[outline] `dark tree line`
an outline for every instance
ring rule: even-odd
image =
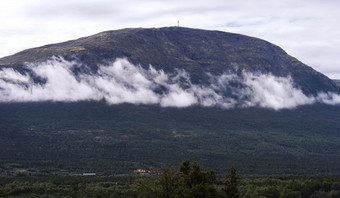
[[[30,176],[16,177],[0,177],[0,197],[83,197],[133,198],[142,197],[153,198],[193,198],[210,197],[223,198],[223,197],[234,198],[242,197],[247,198],[259,197],[272,198],[315,198],[319,197],[332,198],[336,198],[340,197],[340,177],[332,176],[290,176],[250,178],[244,177],[240,178],[235,168],[229,168],[228,175],[224,178],[217,178],[214,172],[210,170],[205,170],[200,167],[196,161],[192,163],[185,159],[178,169],[174,168],[164,167],[158,174],[151,176],[143,176],[131,174],[127,175],[119,175],[107,177],[99,176],[39,176],[34,177]]]
[[[190,161],[186,160],[183,161],[178,170],[173,169],[168,167],[164,167],[161,173],[158,177],[154,178],[139,179],[134,182],[132,188],[139,198],[187,198],[211,198],[220,197],[235,198],[239,197],[238,186],[240,180],[235,168],[231,167],[229,170],[229,177],[225,178],[222,187],[218,188],[216,174],[210,170],[206,171],[201,168],[197,162],[190,163]]]

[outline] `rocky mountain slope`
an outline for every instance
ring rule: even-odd
[[[166,72],[171,72],[176,69],[183,69],[189,73],[193,83],[198,84],[209,84],[207,74],[220,75],[225,72],[240,73],[243,69],[252,72],[270,73],[276,76],[290,76],[294,79],[295,85],[301,89],[306,95],[315,94],[321,91],[326,92],[339,92],[340,89],[332,81],[322,74],[316,71],[290,56],[279,47],[263,40],[238,34],[229,33],[218,31],[211,31],[178,27],[167,27],[163,28],[151,28],[149,29],[137,28],[108,31],[91,36],[56,44],[53,44],[25,50],[13,55],[0,59],[0,65],[5,66],[15,66],[19,71],[25,62],[42,62],[53,56],[58,56],[63,57],[68,60],[77,60],[91,68],[94,72],[98,69],[98,65],[124,57],[134,64],[139,64],[144,68],[148,68],[150,64],[158,70],[162,69]]]

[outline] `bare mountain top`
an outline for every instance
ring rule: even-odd
[[[0,65],[10,67],[15,66],[19,69],[26,62],[42,62],[53,56],[61,56],[68,60],[78,60],[83,64],[95,69],[100,64],[120,58],[125,57],[131,62],[135,64],[139,64],[146,69],[150,64],[157,69],[161,69],[167,72],[172,71],[176,68],[184,69],[190,73],[192,82],[198,84],[207,82],[207,73],[218,74],[229,71],[238,72],[245,70],[252,72],[271,73],[277,76],[291,76],[294,80],[297,86],[306,94],[315,94],[320,91],[327,92],[339,92],[339,87],[330,79],[294,58],[290,56],[279,47],[263,40],[243,35],[223,32],[177,27],[166,27],[162,28],[133,28],[102,32],[91,36],[56,44],[52,44],[25,50],[13,55],[0,59]]]

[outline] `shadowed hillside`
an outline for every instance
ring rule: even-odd
[[[141,168],[151,170],[161,168],[163,164],[176,165],[184,159],[188,159],[197,161],[206,167],[222,172],[229,166],[236,166],[242,174],[250,175],[293,174],[331,174],[340,175],[340,154],[339,117],[340,107],[336,106],[317,105],[300,107],[294,110],[285,110],[277,111],[265,109],[253,108],[223,110],[219,108],[204,108],[200,107],[178,108],[166,108],[150,105],[117,105],[109,106],[103,102],[79,102],[77,103],[17,103],[0,105],[0,165],[2,173],[25,170],[33,174],[40,171],[48,173],[66,171],[66,173],[95,172],[102,174],[130,173],[134,170]]]

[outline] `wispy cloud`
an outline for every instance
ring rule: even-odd
[[[290,77],[278,77],[270,74],[252,73],[244,70],[240,76],[229,72],[219,76],[208,74],[211,85],[205,85],[193,84],[190,80],[190,76],[185,70],[178,70],[174,73],[166,73],[161,70],[157,70],[150,66],[149,70],[132,64],[125,59],[118,59],[109,65],[101,65],[96,73],[80,73],[76,74],[72,71],[81,64],[70,62],[60,58],[54,58],[46,62],[37,64],[31,64],[27,66],[29,72],[20,72],[10,68],[4,68],[0,70],[0,102],[57,101],[70,102],[88,100],[98,101],[104,99],[110,104],[130,103],[135,104],[158,104],[163,107],[187,107],[193,105],[208,106],[218,106],[223,108],[248,107],[255,107],[271,108],[276,110],[286,108],[294,108],[300,105],[312,104],[318,102],[329,104],[340,104],[340,96],[333,93],[320,93],[315,96],[307,96],[299,89],[294,86],[294,80]]]

